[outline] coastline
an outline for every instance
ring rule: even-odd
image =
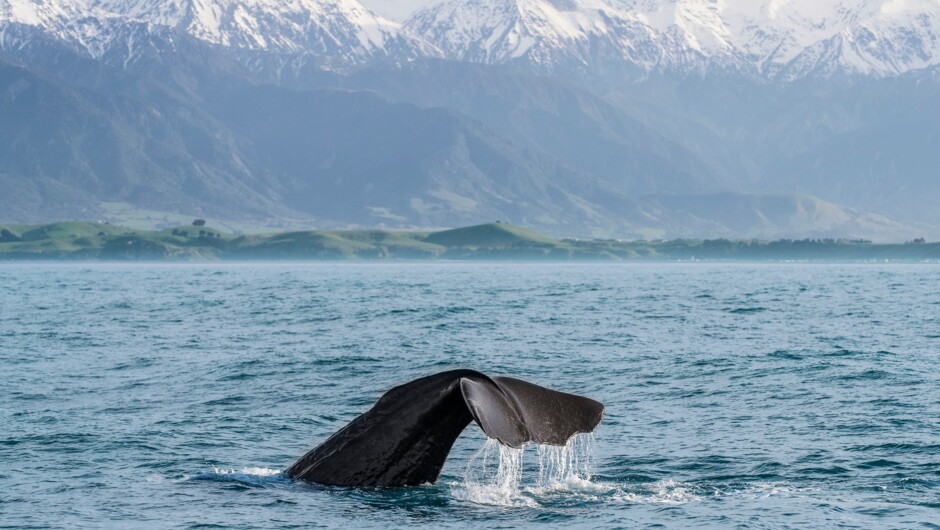
[[[497,261],[540,262],[799,262],[879,263],[892,262],[927,263],[940,262],[940,243],[917,242],[899,243],[875,243],[865,240],[831,239],[773,240],[685,239],[669,240],[555,239],[518,226],[496,223],[432,232],[366,230],[360,231],[305,231],[244,235],[230,234],[209,226],[187,226],[155,231],[139,230],[113,225],[82,222],[67,222],[42,225],[0,225],[0,261],[43,261],[252,262],[322,261],[327,262],[474,262]]]

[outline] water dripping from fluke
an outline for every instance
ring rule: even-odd
[[[596,489],[608,490],[606,486],[594,485],[591,480],[595,458],[595,435],[591,433],[574,435],[564,446],[537,444],[526,444],[519,448],[509,447],[489,438],[468,462],[463,482],[455,485],[454,494],[457,499],[478,504],[514,507],[539,507],[546,496],[554,496]],[[526,465],[525,454],[536,454],[535,466]]]
[[[595,457],[595,448],[596,444],[595,433],[574,435],[565,446],[537,445],[539,468],[538,487],[545,489],[565,489],[575,485],[582,486],[591,483]]]

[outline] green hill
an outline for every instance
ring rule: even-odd
[[[431,233],[425,238],[426,242],[450,248],[468,248],[472,249],[485,248],[501,248],[531,246],[553,247],[563,245],[560,241],[547,237],[525,228],[503,223],[491,223]]]
[[[111,225],[86,222],[64,222],[45,225],[0,225],[0,260],[74,259],[83,260],[365,260],[386,259],[413,260],[441,259],[448,260],[650,260],[831,261],[940,260],[940,244],[919,240],[904,244],[876,244],[863,240],[814,239],[765,241],[757,240],[724,240],[621,241],[608,239],[582,240],[555,240],[525,228],[503,223],[495,223],[435,232],[339,231],[301,231],[237,236],[210,226],[185,226],[157,231],[146,231]]]

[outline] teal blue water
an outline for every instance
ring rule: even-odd
[[[3,264],[0,277],[0,527],[219,528],[401,527],[504,528],[523,526],[654,528],[940,528],[940,266],[924,265],[285,264],[281,265]],[[401,490],[364,490],[329,488],[292,482],[278,471],[368,407],[388,388],[420,376],[459,366],[513,376],[598,399],[608,407],[595,439],[591,477],[553,488],[539,487],[536,448],[526,449],[521,479],[511,492],[480,492],[467,479],[486,440],[473,424],[460,439],[437,485]]]

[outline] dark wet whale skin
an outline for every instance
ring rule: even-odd
[[[588,398],[556,391],[513,378],[488,376],[472,370],[453,370],[421,378],[389,390],[373,407],[291,465],[285,472],[292,478],[328,485],[363,487],[394,487],[413,486],[435,482],[455,441],[471,421],[476,421],[488,436],[514,448],[530,441],[561,446],[576,433],[593,431],[602,418],[604,405]]]

